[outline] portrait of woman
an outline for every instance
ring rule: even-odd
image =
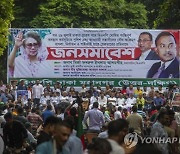
[[[23,32],[19,32],[17,36],[15,37],[15,41],[13,49],[8,58],[8,63],[10,75],[12,77],[38,77],[49,77],[49,73],[50,74],[52,69],[50,65],[48,64],[47,60],[48,52],[45,46],[42,42],[41,38],[37,32],[33,31],[28,31],[27,33],[23,34]],[[17,53],[20,49],[20,53],[16,58]]]

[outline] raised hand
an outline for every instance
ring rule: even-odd
[[[15,47],[19,48],[23,43],[25,39],[23,39],[23,33],[21,32],[19,32],[17,36],[16,38],[15,36]]]

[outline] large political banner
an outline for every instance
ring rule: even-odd
[[[93,79],[104,78],[112,79],[121,78],[144,78],[142,79],[151,78],[155,79],[160,78],[166,79],[173,78],[179,79],[179,30],[158,30],[136,29],[93,29],[71,28],[54,28],[52,29],[10,29],[8,63],[8,78],[12,79],[19,78],[60,78],[64,79],[81,78],[95,78]]]

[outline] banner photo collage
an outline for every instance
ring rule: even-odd
[[[179,78],[179,30],[157,30],[135,29],[94,29],[72,28],[48,28],[46,29],[10,29],[9,42],[8,65],[7,63],[8,71],[7,77],[11,79],[16,78],[92,78],[96,79],[101,78],[115,79],[113,78],[140,78],[144,79],[151,78],[155,79],[160,78],[170,79],[171,78]]]

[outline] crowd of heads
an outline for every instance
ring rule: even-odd
[[[126,119],[130,114],[140,112],[143,118],[144,124],[148,129],[148,122],[153,123],[157,120],[161,122],[164,125],[169,126],[174,119],[175,112],[170,103],[175,92],[179,92],[179,87],[176,85],[169,85],[169,87],[164,87],[160,84],[158,87],[150,86],[152,87],[138,86],[136,87],[131,84],[127,86],[119,87],[115,87],[108,85],[105,87],[95,86],[91,84],[89,87],[83,84],[81,88],[70,87],[64,86],[57,82],[53,85],[48,84],[42,85],[38,79],[34,85],[30,84],[26,85],[23,79],[17,85],[13,84],[4,84],[1,80],[0,89],[0,111],[7,123],[11,123],[14,119],[19,120],[22,122],[27,130],[32,130],[32,134],[36,136],[43,127],[44,131],[53,136],[57,143],[57,146],[62,147],[67,141],[73,130],[78,130],[78,108],[81,107],[82,119],[86,112],[94,108],[100,110],[104,115],[106,127],[102,126],[102,132],[104,127],[107,131],[108,137],[116,140],[120,144],[124,143],[124,138],[127,133],[133,131],[133,129],[129,128],[129,124]],[[100,153],[107,154],[112,150],[110,144],[105,140],[99,138],[95,140],[87,147],[92,154]],[[37,128],[35,123],[30,120],[32,115],[29,114],[37,114],[41,119]],[[37,86],[41,86],[42,90],[39,97],[34,97],[37,91],[35,90]],[[115,112],[120,112],[122,115],[121,119],[115,119]],[[27,91],[29,92],[28,96],[20,94],[18,96],[18,91]],[[52,114],[51,116],[47,117],[47,112]],[[84,125],[83,129],[85,132],[87,128]],[[153,118],[155,112],[156,118]],[[175,110],[179,110],[178,106]],[[42,124],[42,128],[38,128]]]

